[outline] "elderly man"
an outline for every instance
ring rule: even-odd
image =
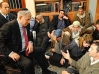
[[[66,53],[62,52],[62,54],[66,60],[67,58],[68,60],[71,65],[72,66],[76,68],[78,70],[75,70],[75,69],[71,67],[72,68],[68,67],[70,68],[67,68],[67,70],[62,72],[62,74],[99,74],[99,42],[97,41],[95,41],[95,43],[94,41],[89,49],[89,52],[85,54],[82,58],[77,61],[72,60],[68,51]]]
[[[3,61],[11,63],[17,63],[17,64],[20,68],[21,66],[25,74],[35,74],[34,70],[34,66],[32,61],[34,56],[35,59],[36,58],[36,59],[41,67],[42,69],[42,74],[55,74],[57,73],[48,70],[47,68],[49,65],[46,59],[43,54],[39,54],[39,52],[36,52],[34,49],[32,40],[30,36],[30,32],[28,28],[27,27],[30,22],[31,16],[31,14],[29,10],[25,9],[21,9],[18,13],[17,15],[17,19],[15,20],[13,20],[5,24],[3,24],[5,25],[1,27],[0,32],[0,54],[6,55],[5,56],[5,57]],[[37,57],[35,57],[36,55]]]
[[[16,18],[16,16],[10,13],[9,4],[6,2],[1,2],[0,5],[0,12],[1,10],[0,15],[0,28],[6,23]]]

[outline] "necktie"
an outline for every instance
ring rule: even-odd
[[[8,14],[6,17],[6,18],[9,22],[10,21],[9,18]]]
[[[28,44],[28,37],[26,31],[26,30],[23,26],[23,33],[25,41],[25,50],[27,48]],[[28,51],[24,51],[26,52],[26,56],[28,56]]]

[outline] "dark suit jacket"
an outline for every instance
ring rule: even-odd
[[[2,26],[3,25],[9,21],[0,13],[0,29]],[[16,16],[10,13],[8,14],[9,18],[10,21],[16,18]]]
[[[13,51],[17,53],[19,53],[22,49],[22,44],[21,35],[19,27],[17,20],[13,20],[3,25],[0,30],[0,54],[3,54],[7,56]],[[30,40],[29,33],[30,35],[29,30],[29,29],[27,29],[28,37]]]
[[[66,50],[69,50],[70,55],[72,59],[77,60],[81,58],[85,53],[87,49],[85,50],[84,51],[85,47],[82,52],[82,49],[77,45],[80,43],[77,44],[74,39],[72,42],[71,40],[71,43],[65,46],[63,50],[64,51],[66,52]]]
[[[36,31],[36,38],[34,48],[34,50],[39,51],[44,51],[45,52],[46,51],[49,39],[47,35],[49,22],[47,18],[46,17],[46,20],[44,16],[45,22],[41,24],[37,23],[37,21],[35,21],[35,26],[34,24],[33,30]]]
[[[96,28],[92,35],[94,41],[95,40],[99,40],[99,32]]]
[[[58,15],[54,15],[52,21],[51,20],[50,30],[54,30],[57,29],[58,21]],[[69,19],[68,20],[64,19],[65,25],[65,27],[68,27],[71,23]]]

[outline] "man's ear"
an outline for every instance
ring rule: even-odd
[[[19,19],[23,18],[21,17],[23,16],[19,16]]]

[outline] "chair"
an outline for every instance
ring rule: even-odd
[[[14,74],[12,73],[17,74],[24,74],[24,73],[21,67],[20,68],[16,62],[16,65],[13,67],[9,64],[3,61],[2,59],[6,57],[4,55],[0,55],[0,66],[3,66],[6,71],[7,72],[11,72],[11,74]]]

